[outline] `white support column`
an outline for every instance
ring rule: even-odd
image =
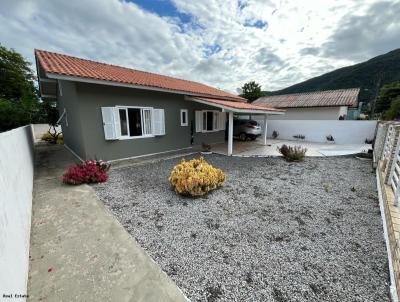
[[[267,114],[265,114],[264,117],[263,132],[263,145],[267,145]]]
[[[228,125],[228,151],[227,155],[230,156],[232,155],[233,147],[233,112],[229,112]]]

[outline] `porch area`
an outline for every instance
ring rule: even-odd
[[[268,138],[265,145],[263,140],[259,139],[252,141],[247,141],[233,140],[232,155],[235,156],[253,157],[279,156],[280,154],[277,148],[284,144],[292,146],[301,146],[307,149],[306,156],[318,157],[331,156],[336,156],[356,154],[361,152],[365,152],[372,147],[370,144],[336,144],[324,143],[308,142],[289,140],[272,139]],[[211,151],[218,154],[228,155],[227,151],[228,149],[228,142],[213,145]]]

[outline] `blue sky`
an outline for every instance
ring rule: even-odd
[[[400,47],[400,0],[326,0],[322,1],[308,0],[299,1],[279,0],[132,0],[128,1],[116,0],[34,0],[1,0],[0,8],[0,44],[21,52],[29,61],[34,62],[33,49],[38,48],[186,79],[197,81],[234,92],[246,82],[253,80],[261,84],[264,90],[276,90],[341,67],[360,62]]]
[[[191,15],[179,11],[176,7],[171,1],[165,0],[130,0],[127,2],[131,2],[136,4],[140,7],[148,11],[156,14],[162,17],[169,17],[178,18],[180,23],[186,24],[194,21]]]

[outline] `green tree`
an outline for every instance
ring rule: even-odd
[[[383,118],[386,120],[399,120],[400,118],[400,95],[393,100],[392,101],[390,106],[388,110],[386,110],[383,114]]]
[[[31,123],[42,122],[46,119],[46,113],[43,109],[43,104],[39,101],[37,90],[35,87],[35,76],[31,68],[31,63],[24,59],[22,55],[13,50],[0,45],[0,131],[4,131]]]
[[[393,82],[385,85],[381,88],[378,99],[377,99],[375,111],[377,113],[382,113],[386,111],[390,108],[393,101],[399,96],[400,96],[400,81],[396,81],[398,82]]]
[[[241,89],[242,89],[242,93],[241,96],[247,99],[250,103],[254,101],[260,97],[265,96],[265,94],[262,90],[261,92],[261,86],[257,83],[255,81],[251,81],[249,82],[244,84]]]

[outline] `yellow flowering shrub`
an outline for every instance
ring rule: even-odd
[[[203,157],[187,161],[183,159],[180,164],[179,164],[174,167],[168,180],[174,189],[178,194],[195,196],[199,196],[207,194],[210,191],[222,186],[225,180],[225,175],[222,170],[215,168],[210,164],[205,161]]]

